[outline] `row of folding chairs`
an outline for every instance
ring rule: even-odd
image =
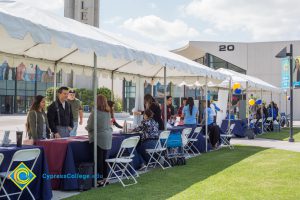
[[[139,141],[140,137],[138,136],[134,136],[123,140],[123,141],[119,150],[115,158],[105,159],[109,167],[110,171],[106,180],[104,186],[113,179],[117,179],[124,187],[132,185],[137,183],[136,177],[139,177],[139,175],[136,171],[131,164],[133,160],[134,156],[134,152]],[[160,135],[154,148],[152,149],[146,149],[146,152],[149,154],[150,158],[145,169],[146,171],[150,166],[155,167],[160,166],[163,170],[171,167],[171,165],[168,161],[165,156],[167,152],[167,142],[171,131],[163,131]],[[197,138],[201,131],[201,127],[197,127],[193,133],[191,128],[187,128],[183,130],[182,135],[182,140],[184,153],[189,157],[192,155],[195,156],[201,154],[197,148],[194,143],[198,141]],[[125,180],[131,180],[129,184],[125,183]]]
[[[34,168],[41,151],[37,148],[33,148],[35,149],[27,149],[16,151],[13,156],[8,168],[6,172],[1,172],[0,175],[0,192],[3,191],[4,195],[0,195],[0,199],[4,197],[5,197],[9,200],[12,199],[9,197],[18,195],[17,198],[19,200],[25,190],[26,189],[30,195],[33,200],[35,200],[35,197],[27,186],[25,189],[18,192],[10,193],[9,194],[5,188],[4,182],[11,181],[9,177],[9,175],[12,171],[12,167],[15,162],[22,162],[33,161],[33,163],[30,168],[30,169],[32,172]],[[0,167],[4,159],[4,156],[1,152],[0,155]],[[29,169],[28,165],[27,166]]]

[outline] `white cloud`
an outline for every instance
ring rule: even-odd
[[[135,18],[131,18],[127,20],[123,23],[122,27],[127,29],[138,33],[143,36],[151,39],[155,41],[166,42],[168,42],[183,39],[187,39],[199,36],[199,34],[197,30],[188,26],[186,23],[181,20],[176,19],[172,22],[166,21],[157,16],[151,15],[142,17]]]
[[[149,4],[152,9],[156,9],[157,7],[157,5],[156,4],[152,2],[152,3]]]
[[[248,32],[252,35],[252,40],[262,41],[260,40],[283,40],[300,39],[299,13],[300,1],[296,0],[263,0],[265,1],[257,0],[217,0],[213,1],[209,0],[194,0],[184,7],[184,14],[196,17],[203,22],[212,25],[210,28],[222,35],[222,32]]]

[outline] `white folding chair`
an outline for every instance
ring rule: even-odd
[[[154,149],[146,149],[146,152],[149,154],[150,158],[145,169],[146,171],[150,165],[154,164],[154,168],[158,164],[163,170],[171,167],[170,163],[167,161],[163,155],[163,153],[167,153],[167,141],[169,137],[170,133],[170,131],[165,131],[161,132],[158,140]],[[159,162],[160,160],[167,164],[167,167],[165,167]]]
[[[3,190],[5,195],[1,195],[0,198],[2,197],[6,197],[10,200],[10,197],[8,196],[18,195],[18,197],[17,199],[19,200],[22,194],[25,189],[20,191],[21,192],[9,193],[7,192],[4,187],[4,183],[8,180],[10,180],[8,176],[12,171],[11,170],[12,164],[15,162],[19,162],[34,161],[30,169],[32,172],[34,168],[37,160],[40,154],[40,149],[36,148],[34,149],[30,149],[20,150],[14,153],[14,154],[11,161],[9,166],[6,172],[1,172],[0,175],[0,182],[1,184],[0,191]],[[26,187],[27,190],[31,197],[35,200],[35,198],[28,187]]]
[[[194,131],[188,139],[188,144],[190,148],[190,150],[193,154],[194,155],[199,155],[201,154],[197,147],[193,144],[198,141],[198,137],[201,132],[202,128],[203,127],[196,127]]]
[[[187,128],[183,129],[181,137],[182,137],[182,141],[183,149],[184,153],[188,156],[186,157],[191,157],[190,153],[188,152],[191,150],[189,145],[188,138],[189,138],[192,131],[192,128]]]
[[[234,149],[234,146],[230,144],[230,140],[233,136],[232,132],[235,126],[235,124],[231,124],[230,129],[229,127],[229,131],[228,129],[225,134],[220,134],[221,142],[222,142],[222,146],[229,147],[230,149]]]
[[[124,188],[125,187],[131,185],[138,183],[137,182],[133,174],[128,170],[129,166],[134,172],[134,174],[138,174],[137,173],[131,165],[130,163],[133,161],[134,156],[134,152],[139,141],[140,137],[141,136],[134,136],[123,140],[121,146],[117,155],[116,158],[107,159],[105,160],[107,163],[110,169],[110,171],[104,185],[105,186],[109,180],[116,178],[120,181]],[[124,184],[123,179],[124,175],[128,180],[132,178],[134,182],[130,184]],[[112,176],[114,175],[115,177]]]

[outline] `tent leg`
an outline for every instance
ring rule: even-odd
[[[55,62],[54,69],[54,79],[53,94],[53,101],[56,101],[56,94],[57,80],[57,62]]]
[[[207,141],[208,135],[208,121],[207,123],[208,117],[208,90],[207,83],[208,85],[207,81],[208,77],[206,75],[205,84],[206,100],[204,101],[206,101],[205,116],[205,131],[206,139],[205,137],[206,147],[206,152],[208,152],[208,145]]]
[[[94,58],[93,56],[94,64],[93,82],[93,88],[94,102],[94,106],[93,110],[94,114],[94,150],[94,187],[97,188],[97,89],[98,85],[97,76],[97,69],[96,71],[97,65],[97,57],[95,53],[94,54]]]
[[[167,89],[166,72],[166,66],[164,66],[164,112],[163,110],[164,114],[164,129],[167,130],[167,106],[166,101],[167,101],[166,97]]]

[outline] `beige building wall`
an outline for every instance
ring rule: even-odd
[[[213,42],[191,41],[187,46],[173,51],[190,59],[194,60],[205,55],[207,53],[214,55],[243,69],[247,70],[247,74],[261,79],[269,83],[278,87],[281,87],[281,64],[280,59],[274,57],[282,48],[287,47],[289,53],[289,45],[293,43],[294,56],[300,56],[300,41],[265,42],[251,43],[222,42]],[[289,102],[286,101],[286,95],[283,91],[281,94],[272,94],[272,98],[279,105],[282,112],[285,112],[287,107],[287,113],[289,113]],[[294,116],[295,120],[300,120],[300,106],[297,106],[297,102],[300,102],[300,89],[294,89]],[[263,97],[268,103],[271,99],[271,92],[263,92]],[[227,50],[228,45],[234,45],[234,50],[230,49],[230,51]],[[224,51],[220,51],[220,47],[226,47]],[[256,93],[255,96],[260,97],[260,93]],[[289,89],[288,94],[289,96]]]

